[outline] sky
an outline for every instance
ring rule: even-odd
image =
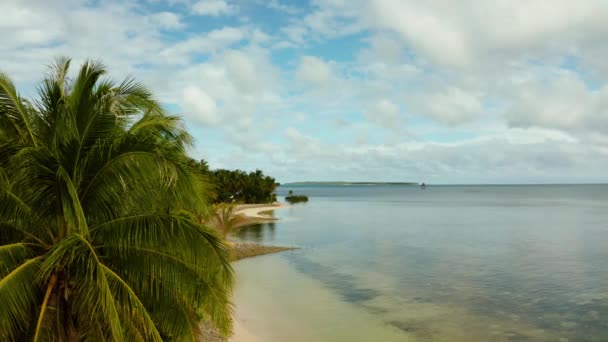
[[[69,56],[77,66],[87,58],[100,59],[108,66],[110,78],[120,80],[131,75],[149,87],[169,112],[181,115],[196,141],[189,154],[207,160],[211,167],[250,170],[260,169],[283,183],[294,181],[408,181],[432,183],[580,183],[608,182],[608,2],[604,0],[410,0],[143,0],[139,1],[73,0],[0,0],[0,69],[11,76],[24,96],[33,97],[48,65],[58,56]]]

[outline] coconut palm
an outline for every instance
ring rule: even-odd
[[[231,330],[231,303],[232,270],[228,262],[228,248],[217,234],[199,224],[195,216],[204,211],[203,185],[187,165],[184,150],[192,141],[178,118],[166,115],[147,89],[131,79],[116,83],[104,77],[106,69],[100,62],[86,61],[72,80],[67,76],[71,60],[59,59],[39,87],[39,95],[34,101],[21,97],[8,77],[0,73],[0,340],[123,341],[196,340],[201,319],[210,319],[224,334]]]
[[[210,221],[208,225],[214,228],[225,238],[233,229],[249,224],[250,220],[244,215],[239,213],[235,213],[236,208],[234,204],[230,203],[221,203],[213,205],[212,209],[212,213],[210,216]]]

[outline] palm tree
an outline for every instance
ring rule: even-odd
[[[223,238],[226,238],[228,234],[235,228],[248,224],[249,222],[248,218],[245,215],[233,212],[236,208],[234,204],[230,203],[221,203],[213,206],[212,214],[210,219],[209,226],[213,227],[221,234]]]
[[[7,75],[0,74],[0,341],[49,340],[72,341],[82,340],[147,341],[173,340],[196,341],[201,319],[209,319],[226,335],[231,329],[231,311],[230,296],[233,277],[226,244],[216,233],[199,224],[196,217],[204,208],[202,181],[191,172],[184,150],[192,141],[178,117],[166,115],[147,89],[130,79],[117,83],[105,78],[105,68],[100,62],[86,61],[72,81],[67,77],[71,60],[59,58],[39,87],[39,98],[32,100],[21,98]]]

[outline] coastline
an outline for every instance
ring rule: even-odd
[[[233,215],[237,216],[240,215],[245,218],[235,229],[249,225],[254,224],[273,222],[278,220],[278,218],[264,213],[288,207],[282,203],[276,202],[272,204],[251,204],[237,205]],[[295,249],[295,247],[277,246],[268,246],[255,243],[230,241],[233,247],[233,261],[253,257]]]
[[[239,226],[251,224],[273,222],[279,219],[275,217],[264,213],[265,212],[290,207],[281,203],[276,202],[272,204],[255,204],[237,205],[234,215],[242,215],[247,219],[244,224]],[[234,256],[233,262],[243,259],[248,258],[295,249],[295,247],[271,246],[266,246],[254,243],[240,242],[231,242],[233,245]],[[244,320],[236,310],[234,319],[233,334],[226,339],[230,342],[258,342],[263,341],[246,328]]]
[[[275,202],[271,204],[246,204],[236,205],[234,213],[237,215],[242,215],[249,219],[253,221],[261,220],[261,222],[274,221],[279,220],[276,217],[262,213],[272,211],[289,207],[289,206],[279,202]]]
[[[261,342],[262,340],[252,333],[245,327],[244,323],[240,317],[234,317],[233,334],[228,338],[227,342]],[[237,315],[238,316],[238,312]]]

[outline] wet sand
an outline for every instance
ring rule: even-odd
[[[265,213],[266,212],[288,207],[288,206],[278,203],[274,204],[260,204],[238,205],[235,210],[235,215],[243,215],[247,217],[246,224],[263,223],[279,219]],[[253,243],[237,242],[232,242],[233,248],[233,261],[268,254],[294,249],[294,247],[274,246],[266,246]],[[242,316],[237,307],[234,318],[233,335],[228,338],[228,342],[260,342],[265,341],[252,333],[246,326],[247,319]],[[215,342],[226,341],[217,334],[209,334],[203,341]]]

